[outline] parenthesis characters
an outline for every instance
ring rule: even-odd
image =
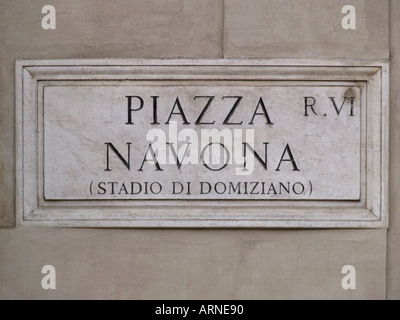
[[[90,184],[90,193],[93,197],[92,186],[94,181],[92,180]]]
[[[309,179],[310,189],[309,197],[310,195],[311,197],[313,190],[313,188],[312,183]]]

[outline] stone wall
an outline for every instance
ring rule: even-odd
[[[114,1],[98,0],[45,1],[39,0],[1,0],[0,8],[0,227],[0,299],[78,298],[181,299],[396,299],[400,298],[400,274],[399,253],[400,221],[397,217],[400,206],[399,196],[400,170],[398,159],[400,152],[400,119],[398,86],[400,77],[399,62],[400,45],[397,35],[400,18],[399,0],[350,0],[357,9],[357,30],[346,31],[341,28],[341,8],[350,1],[340,0],[289,0],[224,0],[118,0]],[[390,201],[390,228],[373,230],[210,230],[71,229],[28,227],[15,227],[15,172],[14,114],[15,106],[14,64],[16,59],[99,58],[254,58],[387,59],[392,57]],[[41,267],[47,264],[55,265],[57,272],[57,290],[44,291],[41,287]],[[50,3],[57,8],[57,29],[44,31],[41,27],[41,7]],[[357,290],[344,291],[341,286],[341,268],[349,263],[357,269]]]

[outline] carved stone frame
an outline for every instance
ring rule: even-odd
[[[66,227],[102,227],[227,228],[388,228],[388,222],[389,92],[389,66],[387,61],[341,60],[222,60],[130,60],[107,59],[103,60],[17,60],[16,65],[16,204],[18,224]],[[39,137],[42,120],[39,116],[40,84],[45,81],[104,80],[139,80],[263,80],[353,82],[361,87],[363,98],[361,104],[364,113],[361,138],[361,157],[362,171],[361,178],[362,194],[359,201],[197,201],[162,200],[142,201],[136,200],[104,201],[46,201],[43,196],[41,163],[43,156]]]

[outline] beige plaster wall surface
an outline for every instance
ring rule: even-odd
[[[62,299],[83,299],[87,298],[110,299],[330,299],[383,299],[385,295],[384,289],[385,273],[385,230],[363,231],[359,230],[335,231],[330,230],[312,231],[271,231],[258,230],[236,231],[208,230],[75,230],[44,228],[23,228],[4,230],[0,233],[0,282],[0,297],[7,299]],[[348,263],[356,266],[358,271],[357,290],[344,291],[341,286],[342,277],[341,268]],[[57,272],[57,290],[41,290],[41,267],[46,264],[53,264]]]
[[[396,127],[399,123],[399,95],[392,90],[391,173],[391,226],[389,232],[389,259],[386,265],[386,230],[209,230],[67,229],[28,227],[14,227],[14,149],[14,64],[16,59],[97,58],[341,58],[389,59],[389,11],[393,21],[400,20],[398,0],[389,1],[363,0],[352,1],[357,8],[358,30],[345,32],[341,27],[341,7],[349,1],[291,0],[254,0],[250,1],[224,0],[112,1],[98,0],[43,1],[39,0],[1,0],[0,6],[0,227],[0,299],[121,298],[182,299],[303,299],[384,299],[386,295],[386,274],[388,278],[387,297],[400,299],[400,279],[398,241],[400,230],[396,216],[399,206],[397,194],[400,168],[396,162],[400,149]],[[53,264],[57,271],[57,291],[44,291],[41,287],[41,266]],[[341,287],[341,268],[348,263],[357,268],[357,290],[344,291]],[[41,9],[44,4],[53,4],[57,10],[57,30],[42,30],[40,23],[42,17]],[[398,43],[392,35],[392,58],[397,65],[392,65],[392,85],[398,84]],[[398,30],[398,22],[392,22],[391,31]]]
[[[400,1],[396,0],[392,0],[390,9],[391,15],[390,23],[391,45],[391,110],[390,137],[391,141],[390,158],[390,223],[388,233],[387,287],[387,298],[400,300],[400,219],[399,215],[400,205],[400,198],[399,194],[400,186],[400,113],[400,94],[399,90],[400,86],[400,39],[399,35],[400,25]]]
[[[231,0],[225,0],[224,56],[228,58],[270,58],[275,57],[298,58],[346,58],[369,59],[375,58],[382,59],[389,58],[389,39],[388,32],[389,0],[383,0],[290,0],[285,1],[275,0],[253,1]],[[356,7],[357,17],[357,29],[349,32],[345,31],[341,26],[342,18],[342,7],[350,4]]]

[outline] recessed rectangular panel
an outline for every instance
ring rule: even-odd
[[[83,82],[44,86],[43,102],[44,130],[44,198],[48,200],[166,199],[287,200],[360,200],[361,101],[360,88],[343,84],[293,83],[289,85],[284,82],[244,83],[240,85],[233,83],[206,82],[198,85],[156,82],[148,85],[112,82],[88,85]]]

